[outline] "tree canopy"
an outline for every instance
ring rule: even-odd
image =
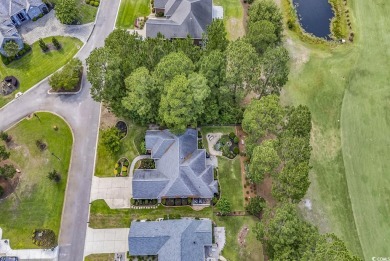
[[[205,42],[206,48],[206,52],[208,52],[216,50],[223,52],[225,51],[228,44],[226,28],[224,23],[222,19],[214,19],[208,27],[206,32],[203,36],[203,41]]]
[[[265,140],[261,145],[254,148],[251,159],[249,167],[249,171],[248,175],[251,180],[256,183],[262,182],[266,174],[272,174],[277,167],[280,163],[279,157],[275,148],[275,142],[271,140]]]
[[[114,154],[118,152],[120,150],[121,146],[119,130],[116,127],[112,127],[102,131],[102,135],[101,139],[103,144],[110,152]]]
[[[262,20],[249,24],[248,33],[246,37],[246,38],[250,44],[254,47],[259,54],[263,54],[267,49],[269,47],[277,43],[278,39],[278,38],[275,31],[275,26],[269,21],[265,20]]]
[[[283,30],[283,17],[281,12],[279,8],[274,1],[270,0],[258,0],[260,1],[256,1],[250,6],[249,11],[249,24],[248,22],[249,27],[253,24],[259,21],[265,20],[270,22],[274,25],[275,29],[275,33],[279,40],[281,38]]]
[[[248,211],[251,215],[258,216],[261,212],[266,206],[266,202],[265,202],[264,198],[263,198],[259,196],[255,196],[255,197],[250,198],[248,205],[246,207],[246,211]]]
[[[61,70],[53,74],[49,79],[49,83],[53,90],[72,90],[77,87],[77,85],[81,79],[81,75],[83,67],[82,64],[81,60],[77,58],[74,58],[66,64]]]
[[[16,55],[19,51],[19,46],[15,41],[11,40],[9,41],[8,41],[4,44],[3,48],[5,52],[8,57],[12,57]]]
[[[222,215],[226,215],[230,213],[231,211],[231,204],[226,198],[222,198],[222,196],[217,203],[216,206],[219,211]]]
[[[311,120],[311,114],[309,109],[307,106],[299,105],[299,106],[291,108],[291,109],[288,116],[288,120],[286,125],[286,129],[292,133],[292,135],[303,137],[305,137],[309,136],[312,127]]]
[[[10,156],[10,152],[7,151],[4,145],[0,145],[0,161],[8,159]]]
[[[242,122],[242,126],[245,132],[246,132],[257,139],[259,139],[267,133],[276,133],[277,130],[284,116],[284,109],[280,106],[279,101],[279,97],[275,95],[267,95],[269,96],[264,96],[259,100],[253,100],[246,109],[244,113],[244,117]]]
[[[59,0],[61,1],[57,1],[55,6],[56,16],[61,23],[66,24],[72,24],[76,22],[79,17],[80,13],[79,8],[76,2],[76,0]]]

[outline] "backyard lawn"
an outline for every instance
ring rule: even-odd
[[[384,2],[373,5],[363,0],[357,0],[350,3],[351,17],[355,18],[355,43],[330,49],[303,44],[294,34],[288,34],[292,40],[288,45],[297,62],[292,68],[286,90],[284,101],[288,103],[309,105],[313,118],[312,144],[313,148],[311,179],[312,184],[306,197],[312,201],[312,210],[304,211],[305,216],[319,226],[323,232],[330,231],[342,237],[353,252],[368,261],[374,256],[390,257],[389,241],[390,235],[390,223],[388,222],[390,214],[390,179],[389,172],[390,164],[387,158],[390,154],[389,86],[388,75],[390,64],[390,35],[386,33],[390,25],[388,14],[390,10],[390,3]],[[302,64],[306,59],[308,63]]]
[[[101,142],[101,131],[99,136],[99,140],[95,173],[96,176],[101,177],[113,177],[115,165],[120,158],[125,157],[128,159],[130,164],[135,157],[139,155],[140,145],[145,135],[146,128],[135,125],[127,122],[128,126],[128,133],[126,137],[122,141],[121,148],[119,152],[114,155],[109,152]]]
[[[39,248],[32,243],[31,237],[33,230],[43,228],[53,230],[58,236],[61,220],[62,209],[73,140],[71,132],[67,124],[60,118],[49,113],[37,113],[39,119],[36,117],[24,120],[7,132],[12,136],[13,141],[10,145],[11,159],[22,172],[21,179],[15,193],[11,194],[8,198],[0,202],[0,226],[3,230],[3,238],[9,239],[12,248]],[[61,174],[61,181],[57,184],[47,178],[48,172],[54,169]],[[40,139],[47,144],[47,148],[43,151],[39,150],[35,142]],[[53,126],[58,126],[58,131],[54,130]]]
[[[230,40],[234,40],[244,36],[245,35],[245,31],[243,21],[243,16],[244,12],[243,7],[240,1],[241,0],[217,0],[213,1],[214,6],[215,5],[224,7],[223,8],[225,25],[227,29],[228,37]]]
[[[129,29],[134,28],[134,22],[137,17],[140,17],[147,16],[151,13],[150,6],[150,0],[122,0],[118,14],[116,23],[116,27],[118,28],[125,29]]]
[[[20,81],[20,88],[16,91],[7,97],[0,96],[0,107],[4,106],[9,100],[13,98],[16,92],[24,92],[48,76],[56,71],[69,61],[77,52],[82,45],[82,42],[76,38],[58,36],[57,39],[62,45],[62,49],[58,51],[51,51],[47,53],[43,53],[40,48],[38,42],[35,42],[32,46],[32,51],[19,60],[15,61],[8,65],[5,65],[0,62],[0,78],[2,79],[6,76],[14,76]],[[43,39],[46,43],[51,43],[51,37]]]

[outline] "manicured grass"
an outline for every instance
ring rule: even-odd
[[[20,88],[16,91],[7,97],[0,96],[0,107],[4,105],[8,101],[13,98],[16,92],[24,92],[48,76],[56,71],[64,65],[77,53],[78,49],[82,46],[82,42],[76,38],[58,36],[57,39],[62,45],[62,49],[58,51],[54,50],[47,53],[43,53],[40,48],[38,42],[35,42],[32,46],[32,51],[19,60],[15,61],[8,65],[5,65],[0,62],[0,78],[2,79],[6,76],[14,76],[20,81]],[[51,43],[51,37],[43,39],[46,43]]]
[[[88,4],[86,4],[84,0],[80,0],[80,15],[79,22],[82,24],[91,23],[95,21],[96,16],[98,9],[98,7],[92,6]]]
[[[228,260],[263,261],[264,259],[262,246],[260,241],[257,241],[255,233],[254,234],[253,229],[259,220],[252,216],[242,216],[238,217],[215,217],[214,221],[216,222],[217,226],[225,227],[226,237],[226,244],[221,254]],[[245,246],[239,246],[238,239],[239,233],[244,226],[248,227],[249,231],[245,239]]]
[[[62,209],[73,140],[71,132],[67,124],[60,118],[49,113],[37,113],[39,120],[36,116],[28,120],[24,120],[17,125],[8,132],[12,137],[14,143],[11,150],[11,159],[17,166],[22,171],[21,180],[14,194],[10,195],[6,200],[0,202],[0,226],[3,230],[3,238],[10,239],[11,247],[15,249],[18,248],[38,248],[33,244],[31,239],[32,231],[37,228],[53,229],[58,237],[61,219]],[[54,169],[61,174],[62,180],[57,184],[49,180],[47,177],[48,172]],[[42,139],[48,146],[46,150],[41,152],[36,145],[37,139]],[[58,126],[58,131],[53,130],[53,126]],[[60,160],[55,157],[56,155]]]
[[[239,156],[232,160],[227,159],[223,157],[218,157],[219,181],[221,189],[221,196],[227,198],[231,202],[232,206],[232,211],[241,211],[245,210],[244,203],[242,187],[241,170]]]
[[[118,14],[116,23],[116,27],[118,28],[127,29],[134,28],[134,23],[136,18],[139,17],[147,16],[151,13],[150,6],[150,0],[122,0]]]
[[[286,89],[287,99],[296,104],[303,103],[310,107],[313,117],[312,145],[313,149],[311,179],[312,183],[307,196],[312,200],[313,210],[308,212],[315,222],[327,230],[333,231],[344,239],[351,250],[366,260],[370,260],[374,256],[390,256],[389,242],[390,234],[390,224],[388,220],[390,213],[389,197],[390,177],[388,173],[389,165],[388,156],[390,154],[389,133],[390,128],[388,95],[390,87],[388,81],[390,36],[387,32],[390,22],[387,15],[390,10],[390,5],[386,3],[374,5],[362,0],[358,0],[351,2],[352,17],[356,18],[355,44],[340,47],[328,50],[305,46],[293,36],[295,44],[308,49],[311,53],[310,60],[302,67],[294,66]]]
[[[128,133],[126,137],[122,141],[122,145],[120,151],[114,155],[110,153],[100,141],[101,135],[101,131],[99,136],[99,140],[95,173],[96,176],[103,177],[114,177],[114,167],[118,160],[122,157],[126,157],[129,161],[130,164],[135,157],[139,155],[140,145],[145,135],[146,128],[135,125],[127,122],[128,126]]]
[[[85,257],[84,261],[111,261],[115,259],[115,254],[92,254]]]
[[[243,22],[243,17],[244,11],[242,6],[240,0],[215,0],[217,1],[213,1],[213,4],[218,6],[222,6],[223,8],[224,16],[224,20],[228,35],[229,40],[234,40],[245,35],[245,30]]]
[[[163,218],[164,215],[175,214],[175,215],[179,214],[183,217],[201,217],[208,218],[212,219],[213,214],[211,206],[200,211],[195,211],[190,207],[165,207],[160,205],[157,209],[110,209],[104,200],[97,200],[92,202],[91,208],[90,223],[90,227],[95,228],[114,228],[129,227],[132,220],[139,220],[146,219],[155,220],[158,218]]]

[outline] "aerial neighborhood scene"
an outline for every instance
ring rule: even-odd
[[[36,260],[41,261],[265,261],[269,260],[294,261],[390,261],[390,77],[390,1],[340,0],[0,0],[0,261]]]

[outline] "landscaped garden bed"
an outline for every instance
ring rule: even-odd
[[[118,177],[123,177],[128,176],[129,166],[130,165],[129,160],[125,158],[122,158],[116,163],[114,171],[114,175]]]
[[[133,199],[132,197],[131,201],[131,205],[136,206],[154,206],[158,204],[158,200],[156,199]]]
[[[165,199],[165,198],[161,200],[161,203],[166,206],[183,206],[192,205],[193,198],[177,198],[176,199],[172,198],[169,198]]]
[[[118,130],[122,139],[125,137],[126,137],[128,131],[127,124],[123,121],[118,121],[115,126]]]
[[[220,151],[222,151],[222,155],[230,159],[232,159],[236,157],[239,153],[239,146],[238,148],[239,138],[232,132],[228,135],[223,135],[214,146],[215,150]]]
[[[152,159],[143,159],[139,161],[140,165],[138,168],[139,169],[154,169],[156,168],[155,163],[156,162]]]

